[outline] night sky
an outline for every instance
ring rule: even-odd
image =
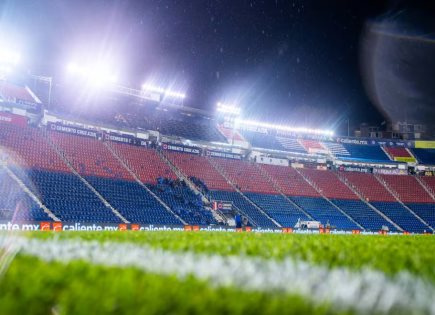
[[[26,66],[34,73],[53,76],[59,83],[64,80],[65,65],[75,56],[111,56],[116,62],[121,84],[138,88],[146,80],[150,78],[186,91],[188,97],[186,104],[196,108],[213,109],[217,101],[239,104],[243,109],[245,118],[254,118],[266,121],[341,129],[348,116],[354,125],[363,121],[381,123],[387,115],[377,88],[373,89],[368,79],[380,82],[375,70],[369,68],[376,64],[384,76],[390,70],[389,57],[379,53],[373,41],[380,42],[367,31],[373,25],[381,26],[382,32],[394,21],[394,29],[387,28],[388,33],[410,36],[433,36],[435,29],[431,23],[419,23],[435,17],[429,6],[413,1],[327,1],[241,0],[223,1],[191,0],[131,1],[3,0],[0,5],[0,35],[3,41],[15,42],[22,52]],[[428,57],[427,46],[435,45],[429,41],[418,50],[423,57]],[[387,93],[388,99],[389,105],[397,103],[393,93]],[[381,89],[399,89],[395,84]],[[378,61],[383,59],[381,69]],[[424,106],[433,106],[431,101]]]

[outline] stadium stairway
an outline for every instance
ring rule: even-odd
[[[345,176],[345,174],[341,172],[335,172],[335,174],[343,184],[345,184],[353,193],[359,197],[359,199],[368,207],[361,209],[362,211],[354,213],[353,217],[358,221],[365,227],[367,228],[380,230],[383,225],[388,226],[400,231],[403,231],[403,229],[387,216],[367,201],[366,199]],[[369,219],[369,224],[365,224],[366,218]],[[347,209],[347,207],[342,204],[341,207],[343,209]],[[360,217],[360,220],[355,218]],[[373,225],[374,222],[378,225]]]
[[[283,190],[278,183],[267,171],[267,170],[257,163],[256,165],[259,170],[263,175],[275,188],[281,195],[285,200],[285,201],[289,203],[294,207],[305,216],[307,220],[314,220],[314,218],[307,212],[294,202],[289,197],[284,194]],[[282,169],[278,170],[281,172],[285,170],[280,166],[273,166]]]
[[[402,226],[405,230],[410,231],[416,231],[420,232],[427,229],[434,231],[433,227],[431,226],[425,221],[415,212],[403,202],[401,198],[406,198],[409,202],[413,202],[410,200],[414,200],[414,198],[404,191],[402,186],[394,183],[394,180],[389,180],[387,176],[396,176],[394,175],[388,175],[382,176],[374,173],[374,176],[378,182],[382,184],[386,189],[402,207],[410,213],[406,214],[402,214],[402,218],[407,217],[408,220],[413,217],[419,222],[405,222],[402,219]],[[378,203],[373,203],[378,209],[383,208],[381,211],[394,220],[393,215],[395,214],[389,215],[385,212],[389,210],[385,206]],[[402,197],[400,194],[396,189],[402,192]],[[396,175],[399,176],[407,176],[405,175]],[[396,220],[396,223],[400,224]],[[406,224],[408,228],[404,226]],[[410,175],[406,177],[411,177]],[[420,222],[420,224],[417,223]]]
[[[55,141],[53,137],[54,134],[50,134],[50,132],[46,132],[46,137],[45,138],[49,144],[59,155],[63,160],[68,167],[70,171],[82,181],[84,185],[88,187],[101,201],[104,205],[112,211],[122,222],[126,223],[130,223],[127,219],[122,216],[120,212],[111,205],[91,184],[80,174],[78,169],[76,170],[72,163],[74,163],[76,167],[80,164],[73,160],[76,155],[73,149],[67,153],[68,152],[63,151],[68,147],[68,143],[69,143],[67,139],[74,141],[74,137],[81,138],[77,136],[68,135],[68,138],[62,138],[61,141]],[[96,142],[91,142],[90,145],[97,145],[97,140],[93,140]],[[67,137],[66,134],[62,136]],[[81,149],[85,148],[83,145]],[[85,153],[84,151],[80,153]],[[68,149],[71,150],[71,148]]]
[[[262,209],[256,204],[247,197],[236,185],[229,177],[226,173],[221,164],[211,157],[207,157],[208,162],[212,165],[215,170],[231,185],[234,191],[229,192],[223,191],[215,191],[217,190],[211,192],[213,198],[217,200],[226,200],[234,202],[236,206],[244,211],[248,216],[257,226],[265,228],[271,228],[282,227],[281,225]]]
[[[345,222],[347,221],[343,218],[337,221],[342,225],[337,227],[348,228],[354,226],[354,228],[363,229],[365,228],[356,221],[348,214],[339,207],[339,206],[332,202],[322,190],[325,186],[321,188],[318,186],[320,183],[314,181],[314,173],[310,171],[303,172],[302,169],[295,169],[298,174],[309,184],[322,196],[324,201],[333,208],[329,207],[324,203],[323,207],[326,209],[334,209],[338,212],[350,222]],[[337,198],[342,198],[349,197],[349,192],[344,193],[335,191],[331,190],[330,192]],[[316,219],[320,219],[321,223],[326,222],[327,217],[319,213],[318,215],[313,215]],[[330,215],[337,218],[340,216],[338,214],[334,213],[334,211],[330,211]],[[313,203],[311,202],[306,203],[310,208]],[[302,208],[306,209],[302,204],[297,202]],[[318,181],[320,177],[316,176],[316,178]],[[312,214],[314,212],[308,211]],[[327,172],[326,170],[321,172]],[[319,199],[318,203],[319,201],[323,199]]]
[[[0,209],[3,211],[11,211],[11,216],[6,218],[15,221],[60,221],[41,201],[23,182],[16,174],[12,172],[7,165],[0,165]]]
[[[136,182],[139,185],[155,199],[165,210],[169,212],[180,222],[185,225],[189,224],[180,217],[162,200],[144,183],[140,180],[138,176],[128,164],[129,158],[125,151],[122,155],[121,150],[116,150],[113,146],[114,144],[110,142],[105,142],[106,147],[111,153],[119,162],[129,173]],[[123,144],[118,144],[118,149],[126,146]]]

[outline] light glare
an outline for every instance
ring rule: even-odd
[[[250,120],[237,119],[235,122],[236,125],[241,125],[266,128],[278,130],[283,131],[300,133],[311,134],[331,136],[335,135],[334,134],[333,130],[314,129],[302,127],[295,127],[280,125],[273,124]]]
[[[217,111],[222,113],[231,114],[238,116],[241,114],[241,109],[238,107],[234,105],[222,104],[224,103],[218,102],[217,105]]]

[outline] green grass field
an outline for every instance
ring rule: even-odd
[[[64,232],[58,233],[42,232],[25,234],[26,239],[18,238],[22,246],[2,276],[0,284],[0,314],[220,314],[224,313],[247,314],[357,314],[372,313],[411,314],[435,314],[435,298],[430,298],[435,289],[435,238],[431,236],[390,236],[259,234],[247,233],[172,232]],[[2,241],[13,245],[14,238]]]

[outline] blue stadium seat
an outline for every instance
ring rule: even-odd
[[[347,217],[338,210],[324,199],[319,198],[303,197],[298,197],[292,196],[288,198],[290,198],[303,209],[307,212],[314,218],[318,221],[325,225],[329,222],[330,225],[340,229],[350,230],[355,229],[361,229]]]
[[[377,231],[381,230],[382,226],[388,226],[391,232],[397,229],[384,218],[362,201],[358,200],[332,200],[336,205],[350,216],[367,230],[372,230]]]
[[[411,232],[415,232],[420,233],[426,230],[430,229],[419,220],[410,212],[399,203],[395,202],[371,202],[376,208],[382,212],[402,228],[406,231]]]
[[[406,205],[420,217],[427,223],[432,227],[435,227],[435,204],[431,203],[407,203]]]
[[[270,216],[274,219],[284,227],[294,227],[298,220],[310,220],[304,213],[292,204],[281,195],[274,195],[251,193],[246,193],[244,194],[261,208]]]
[[[160,183],[156,185],[146,185],[164,202],[178,215],[189,224],[196,225],[204,225],[217,224],[217,222],[214,218],[210,210],[205,209],[200,196],[195,194],[189,187],[181,185],[177,186]]]
[[[86,177],[86,179],[97,191],[131,223],[170,225],[177,225],[182,224],[180,220],[161,205],[155,198],[136,182],[96,177]]]
[[[344,148],[346,149],[349,154],[342,152],[344,153],[336,152],[336,156],[342,159],[355,160],[367,161],[378,162],[392,162],[381,148],[379,145],[361,145],[347,144],[343,144]]]
[[[233,202],[235,206],[245,213],[253,222],[256,225],[263,228],[277,228],[277,226],[266,216],[262,213],[244,198],[237,192],[221,191],[214,190],[210,191],[212,199],[216,200],[229,201]]]
[[[77,176],[71,173],[66,173],[50,172],[39,170],[29,170],[24,178],[20,173],[18,174],[27,185],[40,199],[61,221],[78,222],[121,223],[121,220],[107,207],[103,203]]]
[[[435,165],[435,149],[429,149],[413,148],[412,151],[414,155],[418,160],[421,164]]]

